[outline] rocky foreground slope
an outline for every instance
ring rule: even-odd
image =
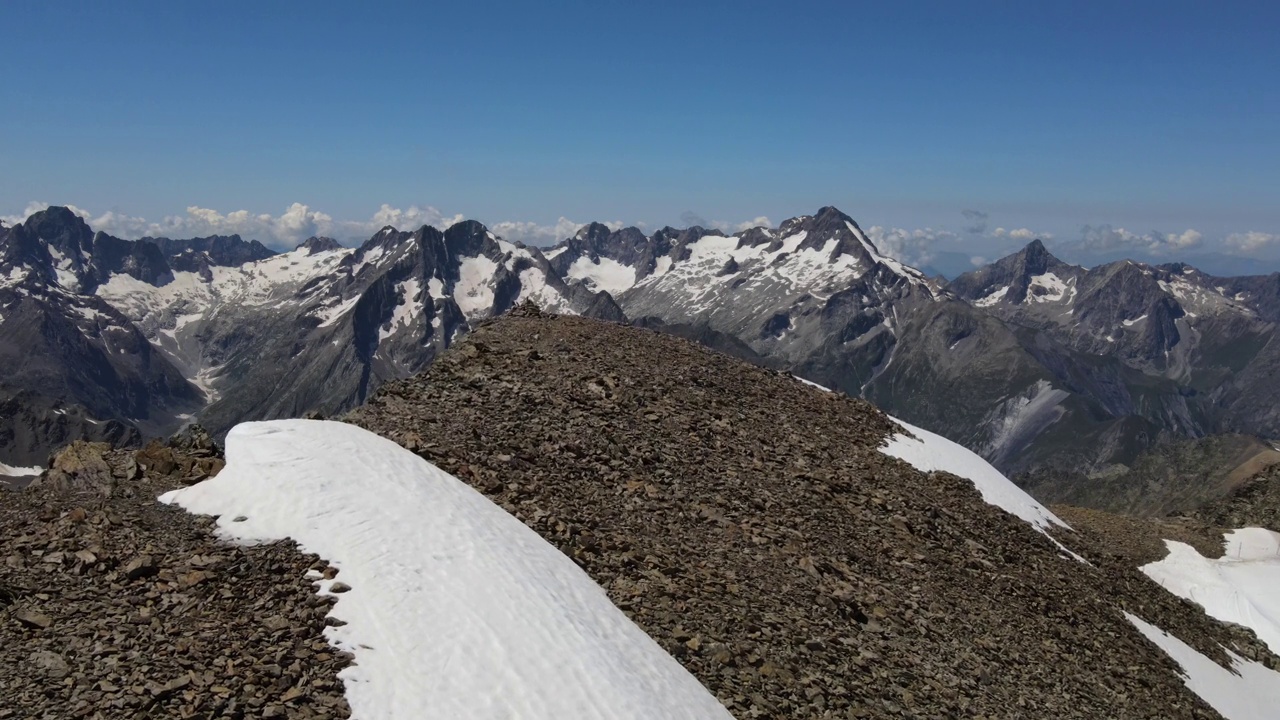
[[[1275,666],[1276,659],[1246,633],[1216,624],[1142,575],[1127,554],[1110,551],[1105,542],[1064,531],[1058,535],[1092,563],[1071,559],[1032,526],[985,503],[970,481],[943,473],[925,474],[878,451],[896,427],[874,407],[655,333],[583,319],[548,317],[528,310],[482,325],[421,376],[388,384],[347,420],[389,437],[481,490],[576,560],[630,616],[681,661],[739,717],[1216,717],[1215,713],[1183,686],[1176,665],[1138,633],[1121,612],[1131,612],[1223,662],[1222,645]]]
[[[308,569],[325,570],[326,564],[286,543],[251,547],[230,545],[213,538],[210,518],[199,518],[154,501],[158,493],[198,481],[221,468],[220,452],[205,438],[190,435],[167,445],[155,443],[139,451],[112,450],[107,444],[76,442],[59,453],[50,471],[22,493],[0,492],[0,635],[0,718],[58,720],[69,718],[339,718],[349,716],[342,685],[335,675],[349,660],[329,646],[323,635],[332,598],[319,597],[303,578]]]
[[[1218,663],[1230,666],[1228,651],[1274,669],[1280,662],[1246,630],[1214,622],[1143,575],[1137,566],[1159,558],[1163,537],[1191,542],[1209,557],[1221,544],[1195,519],[1154,524],[1091,511],[1062,513],[1077,529],[1044,531],[984,501],[972,481],[943,472],[925,473],[880,451],[902,428],[870,405],[656,332],[588,319],[548,316],[526,307],[478,327],[421,376],[388,384],[346,420],[392,439],[476,488],[575,560],[623,611],[679,661],[737,717],[1020,717],[1212,718],[1220,716],[1184,685],[1180,667],[1134,628],[1126,613],[1170,633]],[[214,540],[210,522],[155,503],[156,494],[217,472],[222,462],[204,437],[124,452],[82,442],[61,453],[32,489],[0,497],[0,644],[22,650],[0,665],[0,717],[347,717],[337,671],[349,661],[323,639],[330,599],[316,596],[306,573],[334,570],[288,543],[241,547]]]

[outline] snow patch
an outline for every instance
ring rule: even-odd
[[[605,291],[615,295],[633,287],[636,282],[636,269],[609,258],[601,257],[598,262],[594,262],[588,257],[580,257],[568,268],[567,277],[583,282],[592,291]]]
[[[1249,627],[1275,653],[1280,654],[1280,534],[1261,528],[1236,529],[1225,535],[1225,551],[1222,558],[1207,559],[1188,544],[1169,540],[1165,541],[1169,554],[1162,560],[1142,566],[1141,570],[1172,593],[1201,605],[1207,614],[1216,619]]]
[[[560,292],[546,283],[546,275],[539,269],[535,267],[524,269],[519,275],[521,289],[517,302],[532,300],[539,308],[569,314],[575,314],[565,301]]]
[[[24,467],[20,467],[10,466],[0,462],[0,476],[15,477],[22,477],[38,475],[43,472],[43,468],[38,466]]]
[[[461,258],[459,266],[459,279],[454,289],[454,298],[460,309],[468,319],[487,313],[492,309],[494,302],[494,276],[498,267],[497,262],[483,256]]]
[[[1069,528],[1067,524],[1015,485],[979,455],[943,437],[891,417],[893,421],[915,437],[899,434],[892,436],[880,452],[905,461],[923,472],[948,472],[972,481],[987,503],[998,507],[1023,520],[1042,532],[1053,526]]]
[[[318,308],[316,312],[321,321],[318,327],[329,327],[335,323],[353,309],[362,296],[358,294],[351,298],[341,302],[334,307],[326,308]]]
[[[421,306],[418,301],[421,289],[417,278],[411,278],[396,284],[396,290],[400,300],[394,309],[386,328],[379,328],[379,343],[393,335],[403,327],[408,327],[417,311]]]
[[[973,306],[986,307],[994,305],[1006,296],[1011,286],[1006,286],[992,292],[985,296],[973,302]]]
[[[446,298],[446,294],[444,292],[444,284],[438,277],[433,277],[428,280],[428,293],[431,298],[437,300],[441,300]]]
[[[1074,279],[1064,281],[1054,273],[1048,272],[1030,278],[1026,301],[1036,303],[1059,302],[1065,299],[1070,300],[1075,294]],[[1045,294],[1037,294],[1029,291],[1035,288],[1041,288],[1045,290]],[[1069,292],[1071,297],[1067,297]]]
[[[1271,720],[1276,717],[1276,709],[1280,704],[1280,674],[1257,662],[1247,660],[1228,650],[1225,651],[1231,660],[1231,669],[1224,668],[1179,639],[1127,612],[1125,616],[1145,637],[1178,663],[1182,669],[1184,685],[1228,720]]]
[[[610,602],[605,592],[566,556],[473,489],[392,442],[354,426],[328,421],[286,420],[240,424],[227,435],[226,466],[216,477],[160,497],[193,513],[218,515],[222,535],[247,543],[294,538],[304,551],[321,555],[340,569],[339,578],[350,586],[330,613],[347,624],[325,629],[330,644],[355,654],[355,664],[341,672],[353,717],[369,720],[400,718],[732,718],[712,695]]]
[[[1143,314],[1137,318],[1131,319],[1122,320],[1122,324],[1126,327],[1130,327],[1139,322],[1145,320],[1148,316],[1147,314]]]

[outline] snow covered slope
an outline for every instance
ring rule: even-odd
[[[1243,528],[1225,535],[1225,551],[1222,558],[1206,559],[1188,544],[1166,540],[1169,553],[1164,559],[1141,567],[1142,571],[1171,592],[1201,605],[1211,617],[1249,627],[1276,653],[1280,655],[1280,533],[1260,528]]]
[[[1127,612],[1125,616],[1145,637],[1176,661],[1182,669],[1186,686],[1228,720],[1274,720],[1280,701],[1280,674],[1260,663],[1244,659],[1233,653],[1226,651],[1233,663],[1230,669],[1224,668],[1179,639]]]
[[[332,644],[354,653],[356,665],[343,673],[354,719],[435,718],[725,718],[731,717],[707,690],[609,601],[604,591],[570,560],[521,523],[469,487],[392,442],[354,426],[333,422],[289,420],[240,424],[227,436],[227,467],[215,478],[161,497],[196,513],[220,515],[219,527],[226,536],[248,542],[295,538],[305,551],[320,554],[341,570],[337,579],[351,587],[334,607],[333,615],[348,624],[327,630]],[[321,581],[321,592],[332,592],[332,582]]]
[[[904,461],[923,472],[947,472],[971,480],[987,502],[1029,523],[1042,532],[1054,525],[1070,529],[1067,524],[1005,477],[1002,473],[977,454],[945,438],[890,416],[906,433],[893,435],[881,450],[885,454]],[[796,377],[800,382],[826,392],[831,390],[804,378]]]
[[[891,418],[909,433],[894,435],[881,450],[885,454],[905,461],[923,472],[946,472],[972,480],[987,503],[997,506],[1031,524],[1042,531],[1055,525],[1065,528],[1070,527],[1050,511],[1019,488],[985,460],[973,452],[941,436],[911,425],[895,418]]]

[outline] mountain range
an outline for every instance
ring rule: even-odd
[[[853,219],[834,208],[732,235],[699,227],[645,232],[590,224],[550,249],[507,242],[474,221],[408,232],[386,227],[355,249],[316,237],[283,254],[239,237],[123,240],[91,229],[69,209],[54,207],[0,231],[0,403],[9,410],[0,420],[0,461],[17,467],[44,463],[51,449],[76,436],[125,442],[168,433],[196,419],[218,435],[243,420],[339,413],[361,404],[383,383],[420,372],[454,341],[486,320],[528,300],[547,311],[654,327],[869,400],[898,417],[961,443],[1044,495],[1125,472],[1159,449],[1229,432],[1280,438],[1276,386],[1268,380],[1280,364],[1280,275],[1221,278],[1179,263],[1157,266],[1121,261],[1086,269],[1057,260],[1038,239],[1017,253],[948,282],[903,264],[879,251]]]

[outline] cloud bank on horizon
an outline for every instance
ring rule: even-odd
[[[969,209],[960,211],[961,225],[956,230],[927,227],[913,229],[870,225],[865,234],[888,256],[916,267],[929,268],[943,255],[966,255],[970,266],[982,265],[1038,238],[1066,259],[1084,263],[1124,257],[1155,262],[1168,262],[1213,252],[1242,259],[1273,257],[1280,248],[1280,235],[1251,229],[1211,239],[1191,227],[1179,232],[1136,232],[1107,224],[1082,226],[1078,239],[1059,239],[1054,233],[1023,227],[992,226],[988,212]],[[111,210],[98,214],[77,206],[67,204],[94,229],[127,239],[162,236],[176,238],[236,234],[258,240],[275,249],[290,249],[311,236],[327,236],[352,245],[361,242],[387,226],[410,231],[427,224],[442,229],[468,218],[460,214],[448,215],[430,205],[413,205],[402,209],[384,203],[366,220],[337,219],[306,204],[295,202],[278,215],[240,210],[225,213],[196,205],[188,206],[184,214],[166,216],[157,222]],[[537,247],[547,247],[573,235],[587,224],[561,216],[556,222],[546,224],[525,220],[505,220],[486,224],[499,237]],[[776,225],[766,215],[743,221],[707,220],[690,210],[679,216],[684,226],[701,226],[731,233]],[[0,222],[11,226],[48,207],[50,203],[33,201],[18,213],[0,216]],[[602,223],[615,230],[629,225],[619,220]],[[636,222],[629,224],[647,231],[648,223]]]

